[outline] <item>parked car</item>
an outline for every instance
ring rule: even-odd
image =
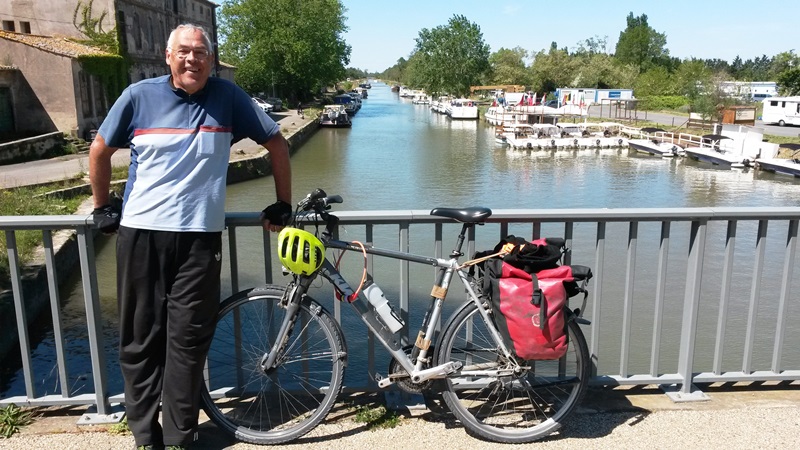
[[[271,104],[274,112],[278,112],[283,110],[284,109],[283,104],[281,99],[274,97],[269,97],[265,99],[267,103]]]
[[[252,99],[264,112],[269,113],[273,111],[273,105],[266,101],[258,97],[253,97]]]
[[[545,101],[545,106],[551,107],[554,108],[558,108],[558,101],[556,100],[550,100],[546,102]]]

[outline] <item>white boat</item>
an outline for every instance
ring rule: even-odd
[[[344,105],[338,104],[334,104],[332,105],[325,105],[319,119],[319,125],[322,127],[351,127],[352,123]]]
[[[763,130],[759,128],[737,125],[723,125],[721,134],[710,134],[702,136],[699,145],[687,146],[685,150],[686,156],[698,161],[705,162],[725,168],[739,168],[752,166],[757,158],[773,158],[777,153],[777,144],[763,142]]]
[[[684,150],[681,146],[674,144],[671,134],[660,128],[645,127],[640,130],[640,137],[635,139],[628,140],[628,146],[632,149],[638,152],[663,157],[672,157],[684,154]]]
[[[479,116],[479,113],[477,105],[473,100],[462,98],[451,100],[447,106],[446,113],[451,119],[462,120],[477,120]]]
[[[529,115],[523,112],[518,110],[514,107],[508,106],[493,105],[488,108],[484,114],[484,118],[489,124],[497,126],[511,126],[523,124],[529,124]]]
[[[442,114],[446,114],[446,108],[450,101],[450,96],[440,96],[436,99],[431,101],[430,105],[430,109],[435,112]]]
[[[781,145],[781,147],[789,149],[793,151],[792,155],[788,158],[774,158],[776,157],[760,158],[756,159],[755,164],[756,168],[779,174],[789,175],[800,178],[800,158],[797,158],[798,153],[800,153],[800,144],[789,143]]]
[[[583,147],[590,148],[604,148],[623,147],[627,145],[628,139],[622,136],[620,132],[622,125],[614,122],[609,122],[593,123],[586,122],[578,124],[582,131],[582,137],[580,140]]]
[[[416,93],[412,100],[413,105],[414,104],[430,104],[431,102],[430,98],[431,97],[426,94],[422,93]]]
[[[759,169],[764,170],[778,174],[782,174],[789,175],[800,178],[800,159],[770,158],[766,159],[756,159],[755,166]]]

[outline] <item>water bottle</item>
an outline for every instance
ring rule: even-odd
[[[389,303],[381,289],[375,284],[370,282],[363,290],[365,296],[375,309],[378,317],[383,324],[393,333],[397,333],[404,325],[400,318],[396,314]]]

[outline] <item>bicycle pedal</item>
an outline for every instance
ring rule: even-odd
[[[394,384],[394,381],[389,377],[384,378],[380,374],[376,374],[375,376],[375,380],[377,383],[378,387],[382,389]]]

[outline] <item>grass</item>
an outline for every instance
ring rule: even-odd
[[[15,433],[19,432],[20,428],[33,422],[33,412],[19,407],[14,404],[7,405],[7,407],[0,409],[0,437],[5,438],[9,438]]]
[[[87,182],[81,178],[77,177],[70,179],[44,185],[0,190],[0,216],[41,215],[67,215],[75,213],[80,204],[88,197],[84,196],[71,197],[47,196],[43,195],[54,191],[83,185]],[[42,232],[38,230],[17,230],[15,234],[18,256],[22,265],[30,263],[35,250],[42,242]],[[0,236],[0,277],[0,291],[10,288],[10,276],[6,242],[6,233],[2,232]],[[123,179],[127,177],[127,165],[112,169],[112,179]]]
[[[132,434],[127,421],[127,417],[126,416],[122,421],[109,427],[108,427],[107,431],[112,434],[121,435],[127,435]]]
[[[400,424],[401,418],[394,411],[390,411],[383,405],[374,406],[370,405],[362,405],[356,407],[356,413],[354,418],[355,422],[366,424],[366,429],[370,430],[394,428]]]

